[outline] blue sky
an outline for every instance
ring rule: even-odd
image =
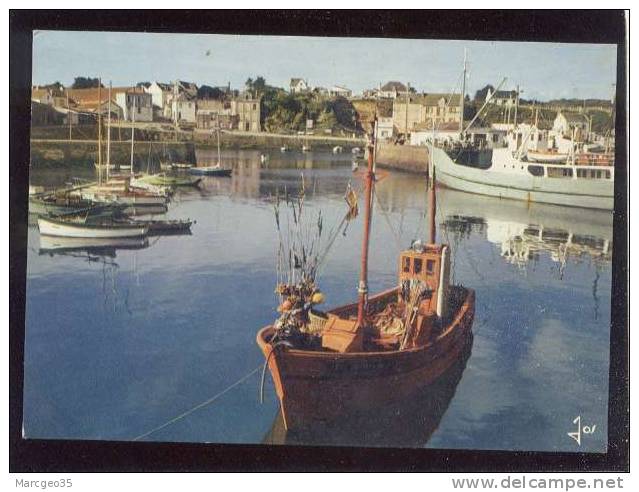
[[[69,85],[75,76],[99,76],[117,86],[133,84],[140,81],[170,81],[180,79],[208,85],[224,85],[229,82],[236,88],[241,88],[248,77],[263,76],[269,84],[288,88],[290,77],[303,77],[313,86],[344,85],[357,93],[389,80],[409,82],[421,92],[450,92],[458,81],[465,47],[468,51],[469,67],[467,90],[470,94],[487,84],[497,85],[503,77],[508,77],[505,90],[521,85],[524,98],[611,98],[616,76],[616,46],[610,45],[509,42],[304,37],[92,32],[40,31],[35,34],[33,44],[33,84],[46,84],[57,80]]]

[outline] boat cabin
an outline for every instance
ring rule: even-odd
[[[423,282],[431,292],[430,309],[436,313],[440,318],[445,318],[448,313],[447,299],[450,273],[450,264],[449,249],[447,245],[433,244],[424,245],[416,241],[411,248],[400,253],[399,262],[399,282],[400,286],[416,281]]]

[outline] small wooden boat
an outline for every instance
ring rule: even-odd
[[[131,223],[118,223],[113,221],[103,222],[88,222],[85,220],[80,220],[45,217],[38,218],[38,225],[41,235],[46,235],[77,238],[125,238],[145,236],[148,232],[148,226]]]
[[[450,284],[450,247],[435,242],[435,207],[434,172],[430,173],[430,236],[427,244],[415,242],[410,249],[400,252],[398,281],[397,286],[368,297],[368,245],[370,233],[373,187],[375,182],[374,137],[370,138],[366,184],[364,228],[358,302],[339,307],[322,314],[313,310],[313,305],[321,300],[313,278],[304,270],[305,260],[295,258],[297,283],[277,285],[283,301],[278,310],[282,314],[274,324],[261,329],[257,335],[257,341],[273,379],[286,430],[300,429],[315,421],[329,422],[362,410],[370,409],[409,397],[438,379],[461,357],[473,324],[475,307],[474,290]]]
[[[283,153],[290,151],[289,150],[288,146],[284,145],[285,146],[281,146],[280,151]]]
[[[310,152],[311,150],[311,149],[310,145],[306,145],[306,144],[302,146],[302,152]]]
[[[189,173],[193,175],[218,176],[219,177],[229,177],[232,173],[232,169],[228,169],[217,166],[209,166],[205,167],[194,167],[189,169]]]
[[[334,146],[332,150],[333,154],[338,154],[343,152],[343,147],[341,146]]]

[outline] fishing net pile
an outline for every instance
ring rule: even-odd
[[[315,212],[305,204],[306,192],[304,177],[302,174],[301,185],[296,194],[291,194],[285,189],[283,194],[277,193],[274,198],[274,212],[279,241],[277,256],[277,285],[275,291],[279,299],[278,312],[279,316],[274,325],[277,339],[299,339],[320,334],[323,317],[320,313],[314,311],[313,307],[324,302],[324,296],[317,284],[319,275],[329,252],[340,234],[345,235],[349,223],[358,216],[357,195],[349,184],[346,191],[345,198],[347,209],[340,222],[326,232],[322,210]]]

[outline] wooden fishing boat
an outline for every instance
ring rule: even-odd
[[[430,236],[427,244],[416,242],[407,250],[400,252],[398,281],[397,286],[368,297],[368,247],[370,233],[373,186],[375,182],[374,136],[369,142],[361,273],[357,302],[333,309],[323,314],[313,310],[314,303],[322,301],[312,279],[303,278],[299,284],[277,286],[284,300],[278,309],[283,314],[275,323],[260,330],[257,335],[257,343],[263,353],[275,385],[285,427],[290,430],[302,428],[314,422],[335,420],[352,413],[409,397],[436,380],[460,358],[473,325],[475,306],[474,290],[449,284],[450,254],[448,245],[436,244],[434,172],[430,173]]]
[[[88,222],[85,220],[80,220],[46,217],[40,217],[38,220],[38,225],[41,235],[46,235],[77,238],[122,238],[141,237],[146,235],[148,231],[148,226],[143,224],[119,223],[113,221],[103,222]]]

